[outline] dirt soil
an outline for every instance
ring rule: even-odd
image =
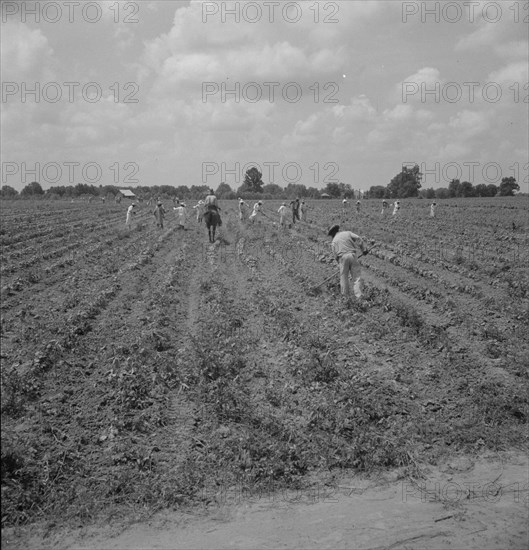
[[[328,213],[312,211],[315,221],[283,231],[266,219],[255,225],[240,224],[234,202],[224,209],[224,224],[216,244],[207,244],[206,229],[191,221],[187,231],[179,231],[171,218],[163,230],[154,227],[146,209],[139,214],[145,225],[125,232],[122,211],[113,206],[72,212],[71,226],[13,210],[2,225],[2,548],[398,548],[528,548],[528,469],[527,448],[529,319],[525,280],[526,246],[498,272],[487,272],[488,258],[458,262],[403,248],[392,236],[404,234],[410,224],[380,220],[378,213],[366,214],[357,231],[374,237],[377,247],[363,260],[365,284],[362,301],[343,301],[336,278],[315,292],[313,288],[336,270],[325,234]],[[24,215],[33,221],[24,234],[13,233]]]
[[[527,549],[529,542],[528,525],[529,501],[528,497],[529,465],[527,456],[520,454],[492,454],[476,458],[459,457],[424,473],[425,479],[416,483],[408,479],[398,481],[399,471],[387,472],[378,476],[343,478],[333,487],[317,487],[307,491],[247,494],[235,490],[231,496],[232,503],[219,506],[213,506],[187,514],[174,512],[157,514],[148,523],[101,525],[55,533],[52,537],[24,537],[24,548],[30,549],[196,549],[254,548],[377,549]],[[6,550],[21,548],[19,539],[14,532],[5,532],[1,545]]]

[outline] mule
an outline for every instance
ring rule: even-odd
[[[207,210],[203,216],[204,221],[205,219],[206,226],[208,230],[209,239],[210,243],[215,242],[215,234],[217,226],[221,226],[222,224],[220,216],[217,210]]]

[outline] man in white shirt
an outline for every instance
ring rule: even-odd
[[[362,238],[350,231],[340,231],[338,225],[334,225],[329,229],[328,234],[332,239],[332,250],[335,257],[340,266],[340,279],[341,293],[347,297],[350,291],[349,286],[349,275],[350,273],[353,281],[353,290],[356,298],[362,297],[361,288],[361,266],[357,258],[357,252],[360,251],[364,255],[368,253],[366,246]]]
[[[247,212],[249,208],[249,206],[243,199],[239,197],[238,200],[239,216],[239,218],[242,222],[247,216]]]
[[[435,217],[435,213],[436,207],[437,206],[435,202],[433,202],[430,206],[430,217]]]
[[[187,218],[187,212],[185,203],[180,203],[179,201],[179,206],[175,207],[174,206],[174,211],[176,211],[176,213],[178,221],[178,228],[180,229],[184,229],[185,231],[185,225]]]
[[[262,201],[258,201],[258,202],[254,204],[253,211],[249,218],[252,222],[252,224],[260,213],[261,215],[262,205]]]
[[[307,207],[304,200],[302,200],[300,206],[300,220],[307,221],[307,215],[306,217]]]
[[[132,215],[136,215],[135,204],[132,204],[128,207],[127,212],[126,221],[126,225],[129,229],[130,230],[131,229],[132,221]]]
[[[285,202],[284,201],[278,210],[278,212],[280,216],[280,226],[282,227],[286,227],[287,223],[287,221],[288,209]]]
[[[204,209],[204,202],[203,200],[199,200],[197,204],[192,208],[197,210],[196,211],[196,217],[197,223],[201,223],[203,219]]]

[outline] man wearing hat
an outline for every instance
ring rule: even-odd
[[[197,204],[192,208],[197,210],[196,211],[196,219],[197,223],[202,223],[204,211],[204,202],[203,200],[199,200]]]
[[[347,213],[347,208],[348,202],[346,198],[345,197],[342,201],[342,215],[345,217]]]
[[[218,225],[221,226],[222,222],[220,216],[220,208],[218,205],[217,198],[212,188],[209,193],[206,197],[204,201],[204,206],[207,213],[212,211],[217,213],[218,217]]]
[[[361,251],[364,256],[368,253],[365,243],[361,237],[350,231],[340,231],[339,225],[334,225],[329,229],[328,234],[332,239],[332,251],[340,267],[340,281],[341,293],[346,296],[350,294],[349,283],[349,275],[350,273],[353,281],[353,290],[356,297],[360,298],[362,294],[360,286],[361,278],[361,266],[357,258],[357,252]]]
[[[297,199],[290,201],[290,205],[292,209],[292,224],[295,224],[296,218],[298,221],[300,220],[299,215],[299,209],[300,205],[299,198],[295,198]]]
[[[154,217],[156,218],[157,226],[163,229],[163,223],[165,216],[166,212],[161,202],[159,200],[155,209],[153,212]]]
[[[435,217],[436,204],[435,201],[430,205],[430,217]]]
[[[186,204],[182,202],[180,203],[179,201],[179,206],[173,208],[176,212],[177,217],[178,221],[178,228],[181,229],[185,230],[185,225],[187,218]]]
[[[254,204],[253,209],[253,211],[250,216],[249,219],[253,224],[254,222],[256,217],[261,213],[262,207],[262,202],[260,199],[258,202]]]
[[[136,213],[136,209],[135,211],[136,204],[134,203],[129,206],[127,210],[126,221],[126,225],[129,229],[130,230],[131,229],[132,221],[132,217],[137,214]]]
[[[305,200],[302,200],[300,206],[300,220],[307,221],[307,214],[306,216],[307,207],[305,203]]]
[[[249,209],[249,205],[240,197],[238,198],[239,218],[242,221],[246,218],[247,214],[247,209]]]

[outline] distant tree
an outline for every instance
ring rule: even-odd
[[[190,189],[185,185],[181,185],[174,188],[174,192],[171,196],[182,198],[189,196],[190,192]]]
[[[321,192],[320,190],[314,187],[309,187],[307,190],[307,197],[312,198],[320,198]]]
[[[383,199],[388,197],[386,197],[387,193],[387,190],[385,186],[381,186],[380,185],[376,186],[371,186],[369,190],[369,198],[376,199]]]
[[[499,188],[495,184],[488,184],[487,187],[488,195],[486,195],[490,197],[494,197],[498,194]]]
[[[5,185],[0,188],[0,197],[5,198],[13,198],[17,196],[19,192],[12,187],[8,185]]]
[[[177,189],[176,187],[172,185],[168,185],[164,184],[159,186],[159,192],[158,194],[170,197],[177,196]]]
[[[332,197],[338,198],[341,196],[342,192],[340,187],[338,183],[328,183],[326,184],[325,193],[326,193]]]
[[[279,198],[283,196],[285,190],[280,186],[278,184],[270,183],[269,184],[265,184],[263,187],[263,193],[271,195],[276,196]]]
[[[44,191],[39,183],[34,181],[29,184],[25,186],[21,192],[21,196],[27,197],[28,196],[40,196],[44,195]]]
[[[499,196],[513,196],[515,191],[519,191],[520,188],[516,181],[515,177],[503,177],[499,187]]]
[[[474,187],[475,196],[480,197],[495,197],[498,192],[498,187],[493,184],[486,185],[488,184],[479,184]]]
[[[435,190],[433,188],[429,188],[424,190],[424,198],[427,199],[432,199],[436,198]]]
[[[450,194],[449,189],[445,188],[439,188],[435,190],[435,198],[438,199],[445,199],[450,198]]]
[[[475,196],[480,197],[484,197],[488,196],[487,193],[487,185],[485,184],[479,184],[474,187],[475,192]]]
[[[100,189],[92,185],[83,183],[79,183],[74,186],[73,192],[73,196],[79,197],[83,195],[93,195],[98,196]]]
[[[350,184],[346,184],[342,182],[337,183],[331,182],[333,183],[327,183],[326,187],[324,190],[324,192],[336,198],[344,197],[345,198],[354,198],[354,191]]]
[[[263,193],[263,187],[262,174],[256,167],[252,167],[246,171],[245,178],[243,184],[237,189],[237,193],[239,196],[243,194],[248,194]]]
[[[341,195],[345,198],[351,199],[355,197],[355,190],[353,189],[352,188],[350,184],[346,184],[342,182],[341,182],[337,185],[339,185],[341,191]]]
[[[461,183],[459,179],[452,179],[448,186],[449,196],[452,198],[461,197],[462,195],[462,190]]]
[[[391,180],[387,187],[390,198],[400,198],[417,197],[421,186],[422,172],[421,174],[418,164],[410,168],[404,166],[400,172]]]
[[[206,185],[198,186],[194,185],[193,184],[189,190],[189,194],[190,198],[198,200],[204,198],[208,195],[209,191],[210,188]]]
[[[460,192],[462,197],[471,197],[475,196],[475,189],[471,183],[467,181],[465,181],[461,183]]]
[[[289,183],[285,189],[285,193],[288,198],[292,198],[303,197],[307,196],[307,189],[305,185],[299,184]]]
[[[105,197],[110,195],[114,196],[118,193],[119,189],[117,186],[113,185],[100,185],[98,192],[99,192],[99,195]]]
[[[234,197],[235,194],[230,185],[224,182],[220,183],[216,190],[215,194],[217,198],[222,199],[229,200],[237,197]]]

